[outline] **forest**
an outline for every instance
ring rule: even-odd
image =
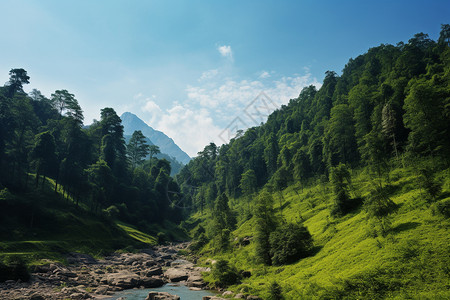
[[[442,25],[439,39],[434,41],[425,33],[417,33],[407,43],[383,44],[349,60],[339,76],[335,71],[327,71],[321,87],[307,86],[296,97],[272,113],[264,124],[239,132],[229,143],[220,146],[210,143],[175,176],[171,177],[171,165],[167,160],[155,158],[159,147],[148,145],[142,132],[136,130],[126,144],[120,118],[112,107],[101,109],[101,119],[88,126],[83,125],[83,111],[74,95],[63,88],[46,97],[36,88],[27,94],[23,87],[32,80],[24,69],[14,68],[9,71],[9,80],[0,90],[0,235],[2,242],[25,240],[36,236],[36,228],[47,228],[45,205],[71,206],[71,216],[84,215],[123,227],[132,226],[161,242],[192,238],[191,253],[200,265],[209,266],[212,258],[217,261],[205,278],[213,288],[228,288],[235,292],[259,295],[265,299],[407,298],[417,292],[418,298],[431,299],[434,294],[443,299],[450,295],[448,284],[450,256],[448,225],[450,204],[450,25]]]
[[[97,215],[102,215],[123,221],[148,231],[151,224],[162,224],[166,221],[178,223],[182,220],[182,211],[171,203],[166,192],[169,187],[173,192],[178,190],[177,184],[170,175],[171,166],[168,160],[155,158],[160,151],[157,145],[148,145],[141,131],[135,131],[126,145],[120,118],[113,108],[107,107],[101,110],[101,119],[88,126],[83,126],[83,111],[74,95],[65,89],[57,90],[48,98],[35,88],[28,95],[22,88],[31,81],[25,69],[10,69],[10,79],[0,90],[0,188],[3,194],[11,197],[15,195],[27,197],[27,193],[40,193],[50,185],[59,198],[64,199],[85,210]],[[3,226],[2,230],[8,231],[8,226]],[[13,200],[10,205],[15,205]]]
[[[449,170],[450,152],[450,25],[443,25],[439,38],[436,42],[423,33],[416,34],[406,43],[373,47],[364,54],[348,61],[340,75],[328,70],[321,87],[310,86],[303,89],[297,97],[271,114],[265,124],[240,132],[227,144],[218,147],[212,142],[176,176],[180,186],[192,208],[193,216],[187,223],[194,238],[191,248],[202,257],[206,265],[211,257],[221,262],[209,278],[211,284],[218,286],[233,286],[236,293],[240,291],[258,293],[268,299],[290,299],[391,298],[411,298],[408,289],[421,291],[419,298],[430,299],[448,294],[448,287],[443,286],[449,274],[444,262],[448,262],[448,220],[450,208]],[[426,270],[419,274],[405,266],[405,261],[397,259],[399,243],[407,242],[410,248],[412,243],[425,243],[421,249],[435,254],[420,259],[443,266],[434,271],[432,265],[409,265]],[[422,221],[442,230],[437,238],[439,246],[425,240],[424,233],[411,228],[406,237],[400,237],[402,228]],[[350,248],[366,259],[355,259],[336,268],[343,255],[355,255]],[[374,252],[379,258],[389,254],[389,259],[379,261],[384,267],[372,265]],[[330,260],[322,278],[317,269],[325,260]],[[247,279],[242,268],[247,268],[258,274]],[[414,275],[398,283],[408,271]],[[371,240],[379,246],[372,248],[366,246]],[[401,223],[408,214],[414,221]],[[327,256],[322,248],[334,253]],[[367,257],[363,251],[374,251]],[[365,272],[360,271],[365,263]]]

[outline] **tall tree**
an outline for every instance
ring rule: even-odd
[[[8,97],[13,97],[15,93],[22,92],[23,94],[23,84],[29,84],[29,79],[31,78],[27,75],[27,71],[21,68],[16,68],[18,69],[11,69],[9,73],[10,77],[8,84],[7,82],[8,90]]]
[[[127,153],[131,161],[131,164],[134,169],[137,165],[138,165],[142,164],[146,156],[149,154],[150,150],[149,151],[150,146],[147,143],[145,137],[142,133],[142,131],[138,130],[139,131],[134,131],[132,137],[131,137],[127,146]]]

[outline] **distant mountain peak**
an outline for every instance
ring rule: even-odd
[[[162,132],[154,129],[133,113],[129,112],[124,112],[121,116],[122,124],[124,127],[124,135],[132,135],[135,130],[141,130],[144,135],[145,136],[150,139],[153,144],[159,146],[161,152],[173,157],[183,164],[187,164],[191,159],[172,139]]]

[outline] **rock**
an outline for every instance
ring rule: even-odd
[[[240,299],[246,299],[245,295],[241,293],[239,293],[233,298]]]
[[[33,294],[30,298],[30,300],[44,300],[46,299],[42,296],[37,294]]]
[[[262,300],[260,297],[252,295],[248,295],[250,296],[247,296],[247,300]]]
[[[190,287],[189,290],[196,291],[201,291],[202,289],[203,288],[195,287]]]
[[[222,296],[232,296],[233,294],[233,292],[231,291],[226,291],[222,293]]]
[[[187,280],[189,276],[186,270],[174,268],[169,268],[171,269],[166,270],[165,275],[171,282],[177,282],[185,280]]]
[[[143,277],[145,278],[141,278],[141,285],[146,288],[155,288],[163,286],[165,283],[165,281],[163,279],[155,277]]]
[[[159,266],[145,270],[141,272],[143,276],[152,277],[150,276],[158,275],[162,275],[163,273],[162,268]]]
[[[145,300],[180,300],[180,297],[176,295],[172,295],[166,292],[152,292],[154,291],[150,292]]]
[[[72,252],[68,254],[67,258],[67,262],[70,264],[94,264],[98,263],[92,256],[85,254],[78,253],[74,252]]]
[[[70,298],[76,300],[83,299],[87,299],[91,297],[86,293],[74,293],[70,295]]]
[[[55,275],[59,276],[63,276],[73,278],[77,277],[77,274],[68,270],[62,270],[55,273]]]
[[[109,289],[109,286],[105,285],[103,285],[98,287],[97,287],[95,291],[95,294],[104,295],[106,295]]]
[[[107,283],[111,286],[118,287],[124,289],[129,289],[140,286],[140,279],[138,275],[125,271],[124,272],[118,273],[108,274],[106,280],[107,278]]]
[[[203,296],[202,300],[224,300],[226,299],[222,298],[215,296]]]

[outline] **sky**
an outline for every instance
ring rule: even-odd
[[[260,124],[271,111],[297,97],[303,87],[313,84],[319,87],[327,70],[333,70],[339,74],[349,60],[380,44],[396,44],[401,41],[407,42],[415,33],[426,32],[434,41],[438,38],[441,24],[450,24],[450,1],[344,1],[318,1],[308,0],[286,1],[223,1],[79,0],[75,1],[41,0],[1,0],[0,5],[1,16],[0,21],[0,84],[8,81],[10,68],[24,68],[31,78],[24,91],[30,91],[35,88],[48,97],[56,90],[65,89],[74,94],[84,111],[85,125],[100,117],[100,110],[105,107],[113,107],[119,115],[127,111],[134,113],[152,127],[167,134],[190,156],[194,156],[210,142],[220,145],[233,137],[236,131]]]

